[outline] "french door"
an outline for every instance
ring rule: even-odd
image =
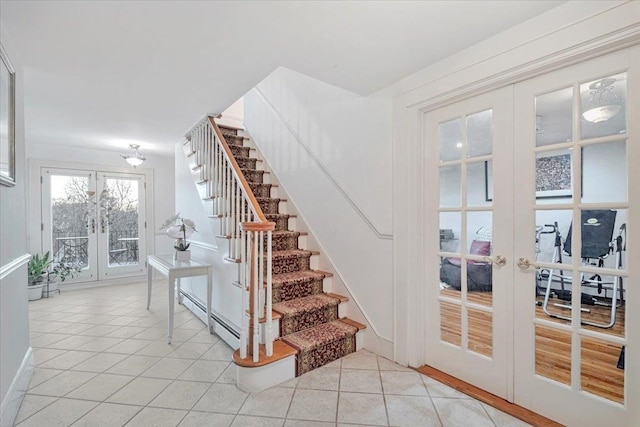
[[[634,47],[426,113],[426,184],[438,182],[426,211],[436,213],[440,241],[426,242],[434,257],[427,259],[426,274],[440,279],[426,281],[427,306],[426,363],[506,399],[569,426],[640,425],[640,412],[634,405],[640,395],[640,366],[637,362],[640,339],[640,294],[636,285],[640,280],[636,231],[640,219],[639,126],[640,72],[639,48]]]
[[[82,269],[75,281],[89,281],[135,275],[144,273],[144,262],[146,258],[145,219],[145,175],[136,174],[103,172],[87,170],[41,168],[42,194],[42,233],[43,251],[49,251],[54,260],[77,265]]]

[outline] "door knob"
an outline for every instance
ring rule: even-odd
[[[498,255],[492,258],[490,257],[484,257],[485,261],[490,262],[496,265],[497,266],[504,266],[506,263],[506,257],[505,257],[501,255]]]
[[[535,269],[539,269],[540,267],[532,263],[526,258],[519,258],[517,262],[517,266],[522,270],[526,270],[533,266]]]

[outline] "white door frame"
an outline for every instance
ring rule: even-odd
[[[424,227],[425,222],[437,222],[438,218],[425,210],[425,196],[428,190],[422,179],[425,175],[424,152],[424,113],[460,100],[484,93],[574,64],[640,43],[640,21],[636,18],[640,12],[640,2],[602,3],[598,2],[567,3],[551,11],[549,16],[537,20],[540,26],[529,26],[516,32],[506,31],[501,39],[503,50],[496,55],[495,48],[498,37],[478,44],[476,49],[470,49],[457,56],[455,61],[444,61],[398,84],[396,88],[402,94],[394,99],[393,152],[393,225],[394,245],[393,249],[394,289],[394,360],[402,365],[422,366],[425,349],[425,322],[424,261],[427,255],[424,241],[438,236],[429,236]],[[547,32],[541,36],[538,28],[545,25]]]
[[[29,183],[27,196],[28,216],[28,240],[29,252],[33,254],[42,252],[44,247],[43,237],[41,228],[43,223],[40,173],[42,168],[63,169],[88,170],[111,173],[120,173],[129,174],[134,173],[145,176],[146,184],[145,192],[146,216],[147,227],[145,234],[146,249],[148,253],[154,253],[155,249],[153,228],[154,224],[153,169],[141,168],[120,167],[107,165],[84,163],[54,161],[38,159],[29,159],[28,163],[29,177]],[[116,279],[98,279],[100,283],[121,282]],[[77,286],[76,282],[68,286]],[[143,266],[146,261],[141,259]],[[144,270],[140,275],[144,275]]]

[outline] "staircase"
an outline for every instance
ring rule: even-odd
[[[311,269],[311,256],[318,256],[317,252],[299,249],[298,240],[302,233],[289,229],[289,220],[294,216],[281,212],[281,206],[287,201],[270,195],[274,185],[264,182],[265,172],[257,169],[257,160],[249,157],[253,150],[244,145],[246,140],[236,129],[219,127],[234,157],[267,219],[274,222],[276,227],[272,234],[272,310],[280,316],[279,331],[280,340],[296,350],[296,376],[301,375],[346,355],[356,350],[356,334],[364,325],[338,317],[338,304],[348,302],[348,298],[339,295],[323,292],[323,283],[325,279],[331,277],[331,273]]]
[[[203,126],[197,127],[188,136],[188,155],[195,159],[194,171],[199,172],[198,185],[206,186],[205,197],[214,201],[212,218],[219,219],[221,226],[220,236],[229,240],[229,254],[224,260],[241,264],[241,278],[248,296],[245,308],[249,320],[241,332],[240,347],[234,354],[235,364],[247,368],[262,367],[295,354],[295,375],[298,376],[331,362],[356,350],[356,335],[366,326],[342,316],[349,298],[329,292],[332,274],[312,268],[316,263],[319,253],[299,248],[299,239],[307,233],[289,229],[290,222],[295,223],[296,216],[287,214],[286,200],[271,195],[281,190],[273,183],[269,172],[258,168],[263,162],[255,157],[256,151],[249,143],[242,130],[217,125],[209,116]],[[263,215],[263,221],[254,240],[246,240],[252,229],[244,216],[247,211],[256,212],[247,218],[254,219]],[[237,171],[219,170],[224,163],[224,153],[233,158],[226,161]],[[245,187],[248,194],[239,202],[237,195]],[[229,184],[224,181],[235,174],[238,182]],[[267,224],[272,224],[272,231],[267,231]],[[257,203],[257,207],[251,209],[251,202]],[[253,286],[254,281],[263,286]]]

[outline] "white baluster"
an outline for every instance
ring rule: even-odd
[[[272,319],[272,242],[272,231],[268,231],[267,234],[266,275],[266,318],[266,338],[265,336],[266,353],[267,357],[273,356],[273,342]]]

